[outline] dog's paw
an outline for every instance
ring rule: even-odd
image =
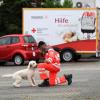
[[[21,86],[19,84],[15,85],[17,84],[13,84],[13,87],[18,88]]]
[[[38,86],[36,85],[32,85],[32,87]]]

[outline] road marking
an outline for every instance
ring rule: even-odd
[[[60,96],[66,96],[66,97],[79,95],[81,93],[76,91],[72,91],[70,92],[71,91],[65,92],[61,93],[61,92],[56,93],[58,92],[45,94],[41,93],[38,93],[37,97],[38,95],[41,96],[46,96],[44,97],[53,96],[53,97]],[[31,95],[34,96],[36,96],[36,94]]]
[[[29,97],[39,96],[38,97],[42,96],[43,97],[57,97],[62,96],[66,97],[64,96],[68,97],[73,96],[80,95],[80,91],[76,89],[72,88],[71,89],[67,89],[67,90],[62,92],[62,91],[53,92],[49,92],[49,90],[44,90],[48,92],[47,93],[43,93],[41,92],[42,93],[38,92],[40,93],[28,94]],[[25,96],[25,94],[21,94],[21,96]],[[52,87],[52,89],[53,89],[53,88]],[[14,94],[13,95],[14,97]],[[28,100],[28,99],[27,98],[27,100]]]
[[[60,70],[62,71],[66,71],[70,70],[79,71],[100,71],[100,68],[64,68]]]

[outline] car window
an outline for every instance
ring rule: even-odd
[[[13,36],[15,37],[11,37],[11,44],[18,43],[20,41],[18,36]]]
[[[11,38],[9,37],[2,37],[4,38],[0,38],[0,45],[6,45],[11,43]]]
[[[23,37],[26,44],[27,43],[32,43],[36,42],[34,38],[31,36],[25,36]]]

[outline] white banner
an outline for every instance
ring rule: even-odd
[[[96,39],[96,10],[94,9],[61,9],[28,9],[27,8],[23,10],[23,33],[26,34],[32,34],[35,38],[37,41],[37,42],[42,40],[43,41],[47,42],[50,45],[55,45],[74,41],[81,40]]]

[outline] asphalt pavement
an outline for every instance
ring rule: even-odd
[[[72,73],[73,75],[73,82],[70,86],[64,85],[62,86],[46,87],[41,88],[36,86],[37,87],[31,87],[26,80],[23,80],[20,88],[14,88],[12,85],[13,80],[10,78],[4,78],[0,77],[0,100],[100,100],[100,60],[89,60],[85,59],[87,60],[81,60],[78,62],[62,63],[61,66],[61,71],[58,75],[58,77],[62,76],[65,72],[67,74]],[[21,69],[23,69],[27,67],[27,64],[26,64],[22,66],[15,66],[12,64],[8,64],[4,66],[0,66],[0,76],[4,74],[7,74],[12,73]],[[36,72],[35,78],[37,83],[39,83],[41,82],[39,78],[38,72]]]

